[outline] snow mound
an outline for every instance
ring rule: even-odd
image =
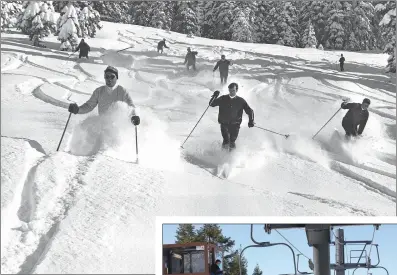
[[[102,62],[107,65],[109,66],[113,66],[117,68],[122,67],[127,69],[131,69],[133,65],[134,61],[132,55],[122,54],[124,53],[119,53],[116,51],[109,50],[105,52],[105,53],[101,58]]]

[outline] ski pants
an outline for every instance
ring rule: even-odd
[[[342,63],[344,62],[340,63],[340,70],[343,71],[344,71],[344,63]]]
[[[191,66],[192,66],[194,71],[195,69],[196,71],[196,68],[195,63],[188,63],[187,62],[186,67],[188,71]]]
[[[228,76],[228,72],[220,72],[221,85],[222,84],[226,84]]]
[[[87,57],[85,58],[89,59],[88,56],[88,54],[84,54],[80,53],[79,55],[79,59],[82,57]]]
[[[221,124],[221,133],[223,138],[223,142],[222,145],[225,149],[228,146],[230,146],[230,148],[235,148],[235,142],[238,136],[240,127],[240,124]]]
[[[158,54],[160,51],[161,55],[163,52],[163,48],[157,48]]]
[[[350,122],[346,120],[342,120],[342,126],[344,129],[346,133],[346,136],[357,136],[357,126],[354,125]]]

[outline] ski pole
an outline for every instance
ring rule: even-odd
[[[313,140],[319,132],[329,123],[332,119],[342,108],[339,108],[337,112],[328,120],[325,124],[312,138]]]
[[[190,133],[181,146],[182,149],[183,147],[183,146],[186,142],[197,126],[198,124],[201,120],[204,115],[207,111],[210,106],[210,104],[209,104],[204,112],[194,127]]]
[[[136,145],[136,160],[137,164],[139,162],[138,151],[138,136],[137,131],[137,127],[135,124],[135,131]]]
[[[58,152],[61,144],[66,130],[72,113],[70,112],[68,119],[66,124],[62,135],[58,146],[57,149]]]
[[[120,52],[128,49],[133,47],[135,46],[132,46],[128,47],[124,49],[118,50],[117,53],[119,53]]]
[[[267,129],[261,127],[255,126],[253,127],[258,128],[272,133],[283,136],[286,138],[288,138],[290,135],[281,134]]]

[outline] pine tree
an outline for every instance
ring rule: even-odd
[[[395,36],[396,28],[396,2],[392,1],[387,3],[386,9],[389,10],[385,14],[380,24],[382,30],[382,34],[387,42],[387,43],[384,49],[384,53],[390,54],[389,55],[387,68],[389,72],[396,72],[396,34]]]
[[[205,16],[204,20],[205,22],[203,30],[205,37],[216,39],[225,40],[232,40],[232,31],[231,26],[235,16],[233,13],[236,3],[231,1],[214,1],[212,2],[207,2],[205,6],[204,16]]]
[[[149,22],[148,26],[165,30],[170,30],[171,28],[172,20],[172,14],[171,16],[173,2],[165,2],[161,1],[159,2],[150,2],[149,5]]]
[[[266,20],[270,11],[272,8],[271,4],[268,2],[264,2],[260,1],[258,5],[256,10],[255,17],[254,29],[255,31],[255,42],[264,43],[268,42],[265,38],[267,33],[268,33],[267,25],[267,21]]]
[[[16,22],[17,16],[22,10],[22,1],[18,1],[12,2],[1,1],[1,30],[2,32],[9,28],[13,27]]]
[[[59,33],[58,38],[61,42],[61,49],[65,49],[69,43],[73,52],[78,43],[78,38],[81,34],[81,33],[76,10],[72,3],[69,3],[63,10],[64,13],[60,21],[60,29]]]
[[[149,5],[150,3],[146,1],[141,1],[143,2],[138,2],[134,3],[134,5],[132,9],[133,17],[133,23],[137,25],[144,26],[148,26],[149,24]]]
[[[325,45],[327,37],[326,36],[325,28],[327,24],[328,16],[328,7],[330,4],[329,2],[321,1],[302,1],[299,13],[299,24],[301,27],[301,29],[305,29],[309,21],[312,23],[318,44]]]
[[[348,40],[348,45],[347,49],[351,51],[359,51],[360,49],[360,45],[358,41],[355,36],[355,34],[356,33],[352,32],[351,33]]]
[[[298,47],[299,43],[298,23],[297,16],[297,12],[295,6],[289,2],[285,2],[282,7],[280,15],[277,21],[276,26],[278,34],[278,39],[277,44],[293,47]]]
[[[91,7],[93,6],[85,6],[81,11],[79,15],[79,23],[81,30],[81,36],[84,37],[95,37],[97,29],[101,29],[102,25],[100,23],[100,16],[98,12]]]
[[[242,250],[240,249],[233,254],[228,265],[226,269],[224,268],[227,274],[234,275],[239,275],[240,273],[240,262],[239,258],[241,254],[240,254]],[[241,258],[241,274],[243,275],[247,275],[248,273],[248,269],[247,271],[248,262],[244,255]]]
[[[17,25],[17,29],[21,29],[22,33],[26,34],[30,34],[33,26],[33,20],[35,20],[35,17],[39,16],[40,12],[41,12],[39,2],[37,1],[29,1],[31,2],[26,2],[24,6],[24,11],[19,15]]]
[[[176,242],[177,244],[181,244],[193,242],[196,240],[197,236],[194,226],[191,224],[180,224],[176,232]]]
[[[91,5],[93,10],[96,10],[100,15],[100,20],[105,21],[120,23],[133,23],[133,6],[138,3],[131,1],[92,1]],[[82,5],[81,8],[85,8]]]
[[[314,28],[310,20],[302,36],[301,46],[305,48],[316,48],[317,44],[317,40],[315,34]]]
[[[231,26],[232,32],[232,39],[233,41],[244,42],[253,42],[254,38],[253,31],[253,29],[250,24],[244,11],[240,10],[238,10],[237,18],[233,23]]]
[[[345,44],[345,31],[343,26],[340,22],[345,22],[345,14],[342,9],[342,4],[339,2],[332,2],[330,5],[330,10],[328,11],[330,16],[327,22],[327,25],[325,29],[326,33],[326,47],[334,49],[343,49]]]
[[[318,47],[319,50],[324,50],[324,48],[322,44],[321,43]]]
[[[177,2],[175,6],[174,12],[175,16],[172,21],[172,26],[171,30],[177,32],[190,35],[199,35],[198,11],[198,2]]]
[[[255,267],[252,275],[263,275],[263,273],[258,264],[255,266]]]

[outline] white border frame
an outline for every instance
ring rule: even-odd
[[[162,268],[162,255],[163,235],[162,228],[163,224],[178,224],[182,223],[201,224],[249,224],[270,224],[274,223],[283,224],[300,224],[304,223],[311,224],[369,224],[397,224],[397,217],[391,216],[358,217],[352,216],[321,216],[317,217],[293,216],[249,216],[251,217],[243,216],[168,216],[170,217],[162,216],[156,217],[155,255],[156,263],[155,268],[156,272],[155,274],[161,275],[163,271]]]

